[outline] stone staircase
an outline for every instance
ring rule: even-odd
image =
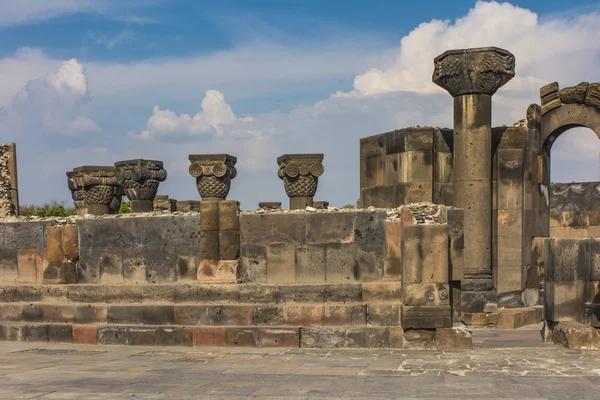
[[[401,348],[403,338],[401,325],[400,282],[373,282],[341,284],[233,284],[229,285],[189,284],[156,284],[152,285],[102,284],[43,285],[31,284],[0,285],[0,340],[132,345],[225,346],[307,348]]]

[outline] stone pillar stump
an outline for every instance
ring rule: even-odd
[[[324,168],[322,162],[324,158],[323,153],[317,154],[286,154],[278,157],[277,162],[279,166],[278,175],[283,181],[286,193],[290,199],[290,210],[303,209],[308,206],[313,206],[313,199],[318,187],[318,179],[324,172]]]
[[[225,200],[229,192],[231,184],[231,180],[238,174],[235,166],[237,158],[228,154],[193,154],[188,156],[191,163],[189,169],[190,175],[196,178],[196,183],[197,189],[203,201],[216,201]]]
[[[153,202],[157,192],[159,184],[167,178],[167,172],[163,167],[162,161],[138,159],[115,162],[115,166],[117,170],[117,179],[120,185],[123,187],[124,193],[131,202],[131,213],[148,212],[153,211]]]

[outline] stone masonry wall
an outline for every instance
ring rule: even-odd
[[[582,183],[574,182],[572,183],[555,183],[551,184],[550,204],[550,236],[558,238],[577,238],[600,237],[600,182],[584,182]]]
[[[364,208],[371,206],[385,208],[418,202],[430,202],[449,205],[452,203],[452,172],[453,168],[452,151],[452,130],[427,127],[411,127],[360,139],[360,194],[359,207]]]
[[[238,281],[260,283],[297,283],[374,281],[384,278],[385,250],[385,224],[387,215],[385,211],[353,211],[352,212],[288,213],[281,212],[264,214],[244,213],[240,214],[240,268],[238,272]]]

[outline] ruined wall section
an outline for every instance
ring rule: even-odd
[[[0,218],[18,215],[18,197],[17,180],[16,157],[16,147],[14,143],[9,144],[0,144]]]
[[[557,238],[577,238],[600,237],[600,182],[575,182],[571,183],[552,183],[550,193],[550,236]]]
[[[364,208],[372,206],[381,208],[396,207],[405,204],[420,202],[429,202],[452,205],[452,172],[453,168],[452,153],[452,130],[427,127],[411,127],[360,139],[360,192],[359,207]]]

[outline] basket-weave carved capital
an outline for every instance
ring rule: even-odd
[[[279,166],[278,173],[279,178],[283,180],[285,189],[288,197],[313,197],[316,192],[318,184],[318,177],[324,173],[324,168],[322,162],[324,158],[324,154],[287,154],[278,157],[277,161]]]
[[[115,165],[117,172],[116,177],[118,182],[123,188],[125,193],[130,200],[146,200],[151,201],[155,199],[159,184],[167,178],[167,172],[163,167],[162,161],[137,159],[116,162]]]
[[[515,74],[515,56],[508,51],[494,47],[479,48],[447,51],[434,59],[435,66],[432,81],[446,90],[454,97],[471,94],[485,94],[492,95],[501,87],[513,78]]]
[[[191,163],[189,169],[190,175],[196,178],[197,189],[203,200],[222,200],[226,199],[230,189],[232,179],[236,178],[237,172],[235,166],[237,158],[227,154],[193,154],[188,156]]]
[[[88,207],[93,204],[97,204],[110,205],[115,195],[115,187],[119,185],[116,176],[116,168],[111,166],[83,166],[73,169],[73,173],[76,178],[83,186],[85,203]]]

